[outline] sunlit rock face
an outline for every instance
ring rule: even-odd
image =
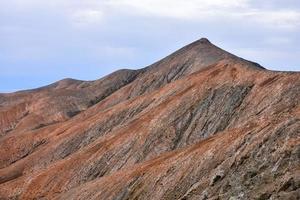
[[[82,81],[70,79],[64,79],[46,87],[9,94],[0,94],[0,199],[116,199],[120,200],[131,199],[196,199],[300,199],[300,73],[268,71],[259,65],[235,56],[213,45],[207,39],[203,38],[181,49],[152,65],[139,70],[121,70],[95,81]]]

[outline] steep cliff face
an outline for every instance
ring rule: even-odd
[[[300,199],[300,73],[268,71],[257,64],[237,57],[213,45],[206,39],[200,39],[152,65],[140,70],[121,70],[101,79],[89,82],[66,79],[45,87],[34,90],[0,95],[0,126],[1,130],[0,143],[0,199],[232,199]]]

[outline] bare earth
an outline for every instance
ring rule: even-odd
[[[300,72],[276,72],[267,70],[257,64],[237,57],[213,45],[207,39],[202,38],[148,67],[138,70],[121,70],[96,81],[84,81],[65,79],[48,86],[36,89],[8,94],[0,94],[0,199],[101,199],[105,200],[146,199],[216,200],[271,199],[294,200],[300,199]]]

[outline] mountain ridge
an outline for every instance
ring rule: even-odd
[[[95,81],[79,82],[68,79],[63,81],[46,91],[39,91],[33,94],[13,94],[2,101],[0,109],[0,130],[12,129],[0,134],[0,199],[172,199],[269,199],[297,199],[299,195],[299,159],[300,97],[300,73],[275,72],[264,69],[251,62],[232,55],[216,47],[206,39],[200,39],[148,67],[138,70],[122,70]]]
[[[164,58],[146,67],[139,69],[126,69],[126,68],[118,70],[107,75],[103,77],[103,78],[114,75],[116,73],[124,71],[144,71],[150,68],[156,67],[158,63],[164,62],[167,58],[172,57],[176,57],[176,54],[179,54],[183,52],[181,51],[189,51],[193,49],[198,47],[199,48],[206,51],[207,49],[212,48],[219,51],[219,52],[223,52],[224,55],[225,53],[227,57],[229,57],[237,59],[241,59],[241,61],[249,62],[251,64],[260,68],[264,69],[263,67],[258,64],[251,61],[249,61],[234,55],[216,46],[212,43],[206,38],[201,38],[181,48],[173,53],[172,53]],[[96,81],[98,80],[94,80],[88,81],[70,78],[65,78],[49,85],[43,86],[39,88],[21,91],[16,91],[17,93],[22,92],[33,91],[41,89],[64,82],[83,82],[81,81],[90,82]],[[0,93],[2,95],[8,95],[12,93],[10,93]],[[211,57],[211,55],[205,56],[201,55],[200,51],[200,56],[203,57]],[[158,65],[159,68],[162,65]]]

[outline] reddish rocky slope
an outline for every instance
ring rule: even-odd
[[[140,70],[121,70],[101,79],[89,82],[67,79],[39,89],[8,94],[0,94],[0,199],[174,199],[300,199],[300,73],[268,71],[256,64],[237,57],[213,45],[206,39],[200,39],[152,65]]]

